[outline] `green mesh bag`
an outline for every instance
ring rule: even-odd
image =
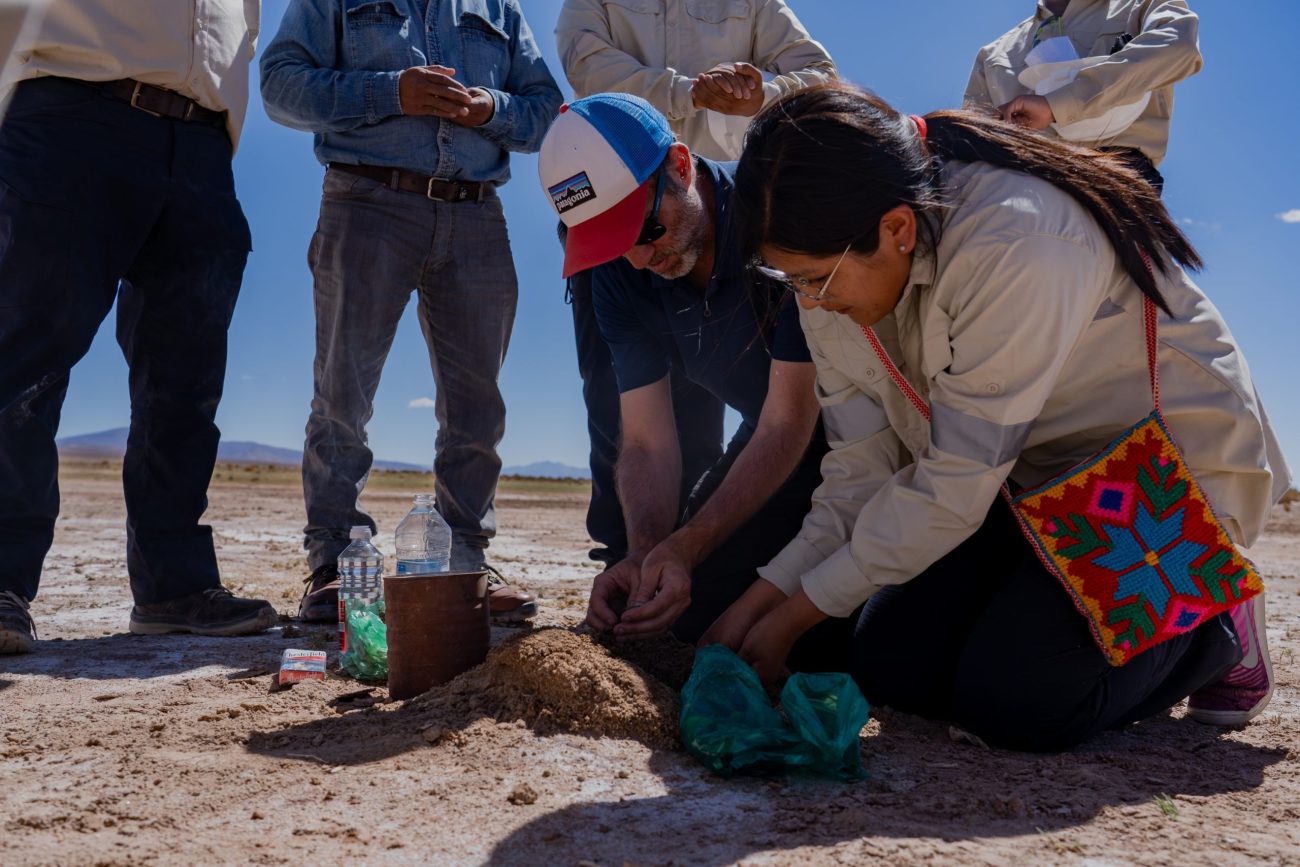
[[[765,774],[791,772],[839,780],[854,780],[866,777],[861,767],[858,736],[869,715],[869,705],[847,673],[793,674],[782,690],[779,709],[771,704],[755,671],[732,651],[719,644],[698,650],[694,667],[681,695],[680,732],[686,750],[719,774],[748,773]]]

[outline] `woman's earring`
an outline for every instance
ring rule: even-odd
[[[906,247],[905,245],[900,245],[898,249],[900,253],[905,253],[907,252]]]

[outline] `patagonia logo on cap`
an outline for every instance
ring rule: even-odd
[[[558,214],[563,214],[567,211],[590,200],[597,198],[596,194],[585,172],[582,172],[548,188],[554,206]]]

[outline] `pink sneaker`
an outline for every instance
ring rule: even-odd
[[[1204,687],[1189,697],[1188,704],[1190,718],[1205,724],[1228,726],[1241,726],[1261,713],[1269,703],[1274,686],[1272,666],[1267,644],[1264,592],[1230,611],[1245,656],[1222,680]]]

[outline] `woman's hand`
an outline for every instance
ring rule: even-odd
[[[775,693],[786,675],[786,661],[794,643],[809,629],[828,616],[813,604],[802,589],[782,602],[761,618],[747,633],[737,654],[751,665],[769,691]]]
[[[768,581],[758,578],[709,628],[697,643],[698,648],[714,644],[721,644],[738,653],[747,634],[760,619],[786,600],[784,592]]]

